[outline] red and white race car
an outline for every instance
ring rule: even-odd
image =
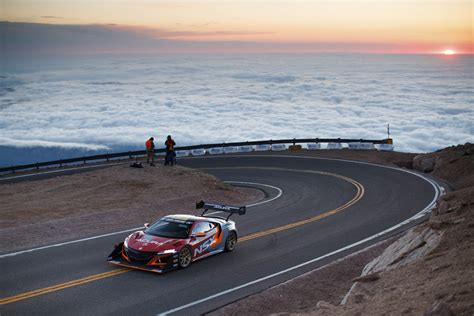
[[[199,216],[179,214],[166,216],[151,224],[145,224],[145,229],[131,234],[124,241],[117,245],[107,259],[109,263],[127,267],[161,273],[178,268],[186,268],[194,261],[225,251],[233,251],[237,243],[237,231],[235,223],[229,219],[232,214],[237,213],[242,216],[247,211],[245,206],[240,207],[202,202],[196,203],[196,208],[204,209],[203,213]],[[230,213],[227,217],[217,216],[221,212]],[[206,214],[210,209],[217,212]]]

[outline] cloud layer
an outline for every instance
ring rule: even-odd
[[[141,146],[148,137],[153,136],[160,141],[171,133],[179,145],[220,142],[301,137],[386,138],[386,123],[390,124],[397,151],[430,152],[442,147],[474,140],[474,97],[472,91],[473,78],[471,72],[474,62],[472,56],[443,59],[431,56],[328,55],[229,55],[225,56],[195,55],[142,55],[28,59],[24,60],[10,59],[0,80],[0,146],[60,146],[66,148],[112,149],[125,146]]]

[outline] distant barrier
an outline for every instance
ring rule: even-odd
[[[335,142],[331,142],[329,143],[328,143],[326,148],[329,149],[342,149],[342,143]],[[353,143],[354,142],[349,142],[349,144]]]
[[[256,145],[255,147],[255,151],[267,151],[271,150],[271,145],[267,144],[263,144],[259,145]]]
[[[176,151],[175,152],[177,157],[184,157],[189,156],[190,152],[189,150],[178,150]]]
[[[379,144],[378,146],[378,150],[383,151],[393,151],[394,149],[394,148],[393,144],[389,143],[391,144]]]
[[[237,153],[238,151],[238,147],[234,146],[227,146],[229,147],[224,147],[224,150],[223,150],[225,154],[233,153]]]
[[[274,151],[282,151],[286,150],[286,145],[284,144],[272,144],[271,146],[271,150]]]
[[[371,150],[375,149],[373,143],[366,143],[358,142],[354,142],[352,143],[348,143],[348,147],[349,149],[364,150]]]
[[[355,139],[344,139],[338,138],[334,139],[322,138],[310,138],[298,139],[289,139],[254,141],[243,142],[221,143],[195,145],[191,146],[175,147],[177,157],[183,157],[191,155],[198,156],[206,154],[206,150],[211,154],[218,154],[223,152],[224,154],[257,151],[267,151],[271,150],[276,151],[287,150],[287,144],[295,145],[298,144],[307,144],[307,148],[311,150],[321,149],[320,143],[327,143],[326,149],[342,149],[342,143],[349,144],[350,149],[352,144],[358,143],[357,149],[374,149],[374,145],[378,145],[378,150],[393,151],[392,139],[373,140]],[[20,165],[0,168],[0,173],[20,171],[21,170],[30,170],[39,169],[43,167],[61,167],[67,165],[85,164],[88,162],[107,162],[113,160],[126,158],[131,159],[147,155],[145,150],[133,151],[115,153],[111,153],[89,156],[51,161],[34,163],[35,164]],[[165,152],[165,148],[155,149],[155,153],[159,154]]]
[[[202,156],[206,154],[206,150],[202,148],[198,148],[200,149],[195,149],[191,150],[191,154],[194,156]]]
[[[208,150],[209,154],[214,155],[223,154],[223,152],[224,152],[222,147],[213,147],[215,148],[211,148]]]
[[[308,143],[307,145],[307,149],[310,150],[317,150],[321,149],[321,144],[319,143]]]

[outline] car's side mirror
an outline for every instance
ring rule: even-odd
[[[146,229],[149,228],[150,224],[148,223],[144,223],[144,226]]]

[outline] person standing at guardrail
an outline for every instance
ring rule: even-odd
[[[155,138],[151,137],[146,141],[145,146],[146,144],[147,159],[147,163],[151,164],[149,165],[151,166],[155,166],[154,162],[155,156],[154,151],[155,147],[154,143],[154,139]]]
[[[171,164],[172,167],[175,162],[175,157],[174,146],[176,145],[175,141],[171,138],[171,135],[168,135],[166,140],[165,143],[166,148],[165,165]]]

